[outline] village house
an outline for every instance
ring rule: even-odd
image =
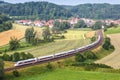
[[[42,27],[44,25],[40,20],[36,20],[33,22],[34,26]]]

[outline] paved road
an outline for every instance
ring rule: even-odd
[[[115,48],[116,48],[114,52],[111,54],[107,56],[100,60],[96,61],[96,63],[100,63],[108,65],[114,68],[115,69],[120,69],[120,34],[110,34],[112,35],[108,35],[111,39],[112,44],[114,44]]]

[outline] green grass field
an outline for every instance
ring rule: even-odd
[[[88,33],[89,31],[75,30],[68,30],[67,33],[63,34],[65,37],[65,39],[69,40],[73,40],[74,38],[74,40],[79,39],[83,39],[83,37],[86,33],[87,35],[87,31]]]
[[[13,23],[12,26],[13,24],[13,29],[15,30],[19,30],[24,31],[28,28],[32,28],[32,26],[26,26]],[[43,28],[35,27],[34,28],[37,32],[38,30],[41,31],[42,29]]]
[[[10,76],[5,80],[120,80],[120,74],[118,73],[107,73],[99,72],[85,71],[78,70],[68,69],[69,68],[65,69],[58,69],[51,71],[45,72],[43,71],[42,73],[38,71],[37,72],[35,71],[40,69],[32,68],[35,70],[31,71],[27,71],[27,73],[22,73],[21,76],[16,78],[12,76]]]
[[[116,27],[110,28],[109,27],[105,33],[107,34],[111,34],[120,33],[120,26],[117,27],[115,28]]]
[[[80,31],[72,30],[68,30],[68,33],[63,34],[65,37],[65,39],[58,39],[53,42],[45,44],[41,44],[41,45],[28,48],[25,48],[21,50],[22,49],[16,50],[19,52],[29,52],[35,56],[36,57],[46,55],[55,54],[56,53],[65,51],[73,49],[86,45],[90,43],[90,39],[83,39],[83,35],[89,32],[90,31]],[[11,54],[17,51],[12,51],[14,52],[7,52]]]
[[[89,40],[83,40],[85,41],[81,40],[64,40],[60,41],[57,41],[50,43],[40,46],[37,46],[33,48],[25,50],[21,50],[21,52],[29,52],[35,56],[36,57],[46,55],[54,54],[60,52],[69,50],[74,49],[81,46],[88,44],[89,44]]]
[[[61,34],[65,36],[65,39],[58,39],[53,42],[49,43],[41,43],[37,46],[32,46],[29,44],[24,41],[26,40],[21,40],[21,44],[22,48],[20,48],[14,51],[10,51],[6,53],[11,54],[13,54],[15,52],[28,52],[32,54],[36,57],[41,56],[53,54],[69,50],[73,49],[86,45],[90,43],[90,39],[86,38],[87,39],[82,39],[86,36],[84,35],[91,31],[92,30],[82,30],[84,29],[80,30],[82,29],[78,30],[78,29],[76,30],[67,30],[67,33]],[[31,27],[29,26],[25,26],[17,24],[13,24],[13,29],[15,29],[25,31],[25,29]],[[2,47],[1,46],[0,50],[3,51],[6,49],[7,49],[10,47],[7,45]],[[41,32],[42,28],[39,29],[38,27],[35,27],[35,30],[39,30],[37,31]],[[26,46],[28,47],[23,47]]]

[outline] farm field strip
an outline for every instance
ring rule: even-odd
[[[73,70],[69,69],[56,69],[58,70],[51,71],[44,73],[41,74],[41,73],[37,71],[36,73],[33,69],[33,71],[27,71],[27,74],[24,72],[21,76],[16,78],[17,77],[12,78],[12,77],[13,76],[9,77],[13,79],[11,80],[17,80],[15,79],[20,80],[120,80],[120,74],[118,73],[110,73],[96,72],[88,71],[90,72],[86,71]],[[32,74],[35,73],[34,75]],[[9,80],[11,79],[6,79]],[[35,70],[37,70],[36,68]]]
[[[66,51],[80,47],[86,45],[90,43],[90,39],[85,39],[84,41],[83,36],[83,35],[89,32],[90,31],[74,31],[68,30],[67,33],[63,34],[65,37],[65,39],[55,40],[54,42],[45,44],[41,46],[35,46],[35,47],[24,50],[19,50],[19,52],[28,52],[32,54],[36,57],[41,56],[53,54],[61,52]],[[14,53],[14,50],[13,52],[9,52],[10,54]]]
[[[119,63],[120,59],[120,37],[119,39],[120,34],[112,34],[108,36],[111,38],[111,41],[115,48],[115,51],[111,54],[107,56],[100,60],[96,61],[96,63],[100,63],[105,64],[111,66],[116,69],[120,69],[120,61]]]
[[[25,34],[25,30],[28,28],[31,28],[31,26],[25,26],[17,24],[13,24],[13,29],[6,31],[0,33],[0,46],[3,46],[9,43],[11,37],[15,37],[15,38],[19,39],[23,38]],[[35,31],[39,32],[38,33],[37,37],[38,36],[42,36],[38,34],[41,33],[42,29],[43,28],[34,27]]]
[[[111,34],[120,33],[120,26],[116,27],[108,28],[106,32],[104,33],[108,34]]]
[[[29,52],[35,56],[36,57],[40,56],[53,54],[65,51],[77,48],[78,47],[80,47],[84,45],[89,44],[89,40],[83,40],[85,41],[81,40],[66,40],[62,41],[58,41],[47,44],[48,45],[39,46],[35,48],[30,49],[21,51],[19,52]]]
[[[63,34],[65,37],[65,39],[56,40],[53,42],[41,45],[42,46],[37,46],[29,48],[27,48],[23,50],[19,50],[16,52],[28,52],[32,54],[36,57],[47,55],[53,54],[61,52],[66,51],[80,47],[86,45],[90,43],[90,39],[86,38],[86,39],[83,39],[83,35],[85,35],[85,38],[87,36],[86,35],[93,36],[94,33],[90,34],[88,34],[92,32],[90,31],[74,30],[68,30],[67,33]],[[22,32],[22,36],[23,34],[22,38],[23,38],[25,33],[25,29],[32,27],[30,26],[25,26],[17,24],[13,24],[13,26],[14,26],[12,31],[20,31],[21,33],[18,33],[21,34]],[[35,30],[38,31],[39,31],[39,34],[41,32],[42,28],[35,27]],[[8,54],[12,54],[17,51],[13,51],[11,52],[7,52]],[[8,64],[5,65],[5,67],[9,67],[7,66],[9,63],[9,62],[4,62]],[[16,34],[15,32],[14,34]],[[18,34],[16,35],[18,36]],[[23,41],[24,43],[24,40]]]
[[[28,28],[32,28],[32,26],[26,26],[13,23],[13,29],[15,30],[19,30],[24,31]],[[37,30],[41,31],[42,29],[43,28],[35,27],[34,26],[35,31],[39,31]]]
[[[14,38],[20,39],[24,37],[24,31],[14,30],[7,30],[9,31],[1,32],[0,35],[0,46],[1,46],[5,45],[9,43],[11,37],[16,37]]]

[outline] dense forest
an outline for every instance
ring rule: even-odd
[[[0,6],[0,10],[2,13],[9,14],[11,16],[19,16],[19,18],[24,18],[37,19],[35,18],[39,19],[43,19],[47,20],[50,19],[63,18],[67,18],[71,16],[71,13],[67,10],[61,6],[51,3],[45,2],[28,2],[26,3],[25,3],[21,4],[23,3],[15,4],[9,4]]]
[[[8,20],[10,20],[6,15],[0,14],[0,32],[8,30],[12,28],[12,25],[10,21]]]
[[[73,16],[83,18],[100,19],[119,19],[120,17],[120,13],[119,15],[120,9],[120,5],[104,4],[81,4],[76,6],[72,6],[58,5],[52,3],[46,2],[31,2],[15,4],[5,3],[1,2],[3,3],[0,3],[0,12],[3,13],[8,14],[14,18],[21,19],[41,19],[45,20],[52,19],[64,18],[68,18]]]
[[[76,14],[73,16],[77,16],[82,18],[86,18],[101,19],[119,19],[120,17],[120,12],[119,14],[120,10],[120,5],[116,5],[106,4],[81,4],[76,6],[70,7],[69,8],[65,6],[65,8],[69,9],[71,12],[71,13]]]

